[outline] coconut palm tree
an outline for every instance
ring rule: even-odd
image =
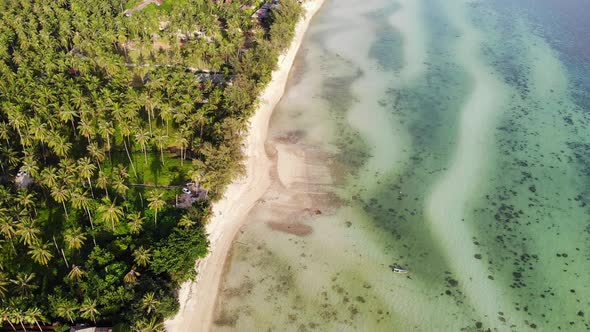
[[[136,332],[165,332],[164,327],[162,322],[158,321],[157,317],[153,317],[148,320],[144,319],[137,321],[133,327],[133,331]]]
[[[17,229],[15,233],[19,238],[21,242],[28,246],[30,246],[37,242],[39,236],[41,232],[35,225],[34,220],[28,218],[24,218],[21,222],[17,224]]]
[[[111,202],[110,198],[106,197],[102,199],[102,204],[97,208],[97,212],[98,212],[102,222],[110,222],[112,225],[112,229],[114,233],[115,230],[115,223],[118,223],[123,215],[123,210],[121,207],[117,206],[115,202]]]
[[[74,264],[73,264],[71,269],[67,276],[70,280],[72,280],[77,281],[81,279],[85,273],[80,267]]]
[[[164,146],[167,144],[168,136],[161,130],[157,130],[152,140],[153,140],[154,144],[159,148],[161,154],[161,158],[162,164],[165,164],[164,160],[163,151]]]
[[[145,165],[146,164],[147,166],[147,150],[146,146],[151,139],[151,136],[149,131],[144,131],[142,128],[138,127],[134,136],[137,142],[141,147],[144,154]]]
[[[163,199],[163,193],[153,190],[148,193],[148,195],[147,199],[149,203],[148,206],[152,211],[153,209],[155,213],[154,215],[155,219],[154,219],[156,226],[157,224],[157,217],[158,211],[162,209],[165,205],[166,203]]]
[[[186,229],[193,227],[196,223],[188,214],[184,214],[179,221],[178,226],[182,227]]]
[[[101,163],[106,157],[106,156],[103,150],[99,147],[98,143],[94,142],[92,142],[87,146],[87,150],[89,154],[97,163],[99,170],[101,169]]]
[[[51,195],[56,202],[62,204],[65,212],[66,218],[70,219],[69,218],[68,212],[65,203],[68,200],[69,194],[68,190],[64,187],[56,187],[51,189]]]
[[[94,198],[91,179],[96,169],[96,166],[91,162],[90,158],[86,157],[85,157],[78,159],[77,164],[78,164],[77,168],[80,175],[82,177],[87,180],[91,193],[92,197]]]
[[[20,190],[17,197],[18,204],[22,206],[26,209],[28,210],[32,208],[36,216],[37,213],[35,205],[35,194],[27,191],[25,190]]]
[[[30,308],[26,310],[24,314],[24,318],[27,323],[32,325],[33,324],[37,325],[37,326],[41,332],[43,331],[39,323],[40,319],[41,321],[45,320],[45,319],[40,309],[36,307],[32,308]]]
[[[79,121],[78,130],[79,132],[82,136],[86,137],[89,144],[91,143],[91,138],[93,138],[95,134],[95,129],[91,124],[84,120]]]
[[[57,171],[54,167],[50,166],[48,166],[43,169],[40,174],[40,182],[45,186],[50,189],[57,186],[58,180]]]
[[[85,319],[89,319],[96,323],[96,317],[100,314],[97,308],[96,300],[94,300],[90,301],[89,299],[85,299],[84,303],[80,306],[80,311],[81,315],[80,316]]]
[[[0,309],[0,322],[6,322],[10,325],[14,332],[16,329],[12,322],[13,320],[13,315],[14,317],[13,310],[12,310],[7,307],[3,306],[1,306]]]
[[[63,298],[59,298],[56,301],[56,305],[55,310],[58,317],[63,318],[69,320],[73,325],[75,319],[78,317],[77,312],[79,309],[78,305],[72,300],[67,300]]]
[[[31,291],[37,288],[37,286],[31,283],[35,277],[35,273],[26,274],[28,273],[19,272],[16,277],[16,279],[11,279],[10,282],[16,285],[17,293],[23,296],[27,296],[30,295]]]
[[[0,301],[4,301],[4,299],[8,291],[8,286],[10,283],[8,278],[5,274],[1,273],[0,274]]]
[[[133,252],[134,259],[135,263],[139,266],[143,266],[144,267],[148,265],[151,259],[151,251],[150,249],[146,249],[142,246],[141,245],[138,249]]]
[[[106,173],[102,171],[99,171],[96,186],[99,188],[105,190],[106,195],[108,198],[109,194],[108,189],[109,181],[108,177]]]
[[[145,218],[141,217],[142,216],[138,213],[127,214],[128,224],[128,226],[131,234],[139,234],[143,228],[143,223]]]
[[[124,278],[124,282],[131,284],[135,283],[137,279],[137,277],[141,275],[141,274],[134,270],[136,269],[132,268],[129,272],[125,274]]]
[[[156,312],[157,308],[160,303],[160,301],[156,298],[154,293],[153,292],[149,292],[145,294],[144,295],[141,302],[141,304],[142,308],[149,314],[153,313],[151,312]]]
[[[84,243],[87,238],[84,233],[80,227],[72,227],[74,228],[69,228],[65,231],[64,238],[67,247],[71,250],[78,250],[82,247]]]
[[[38,263],[38,264],[47,266],[49,261],[53,256],[49,250],[47,249],[50,247],[49,244],[36,244],[38,245],[33,245],[29,247],[30,249],[28,252],[29,256],[30,255],[34,262]]]

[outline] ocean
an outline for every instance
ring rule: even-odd
[[[252,210],[232,247],[217,301],[214,331],[583,331],[590,327],[590,2],[581,0],[396,0],[328,0],[312,22],[292,70],[287,90],[271,121],[266,149],[273,162],[273,185]],[[405,269],[408,273],[394,273],[393,267]]]

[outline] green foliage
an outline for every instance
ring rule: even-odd
[[[194,266],[194,257],[204,257],[207,253],[208,241],[202,228],[195,230],[185,230],[176,228],[169,238],[159,243],[155,247],[153,261],[151,265],[153,270],[157,273],[166,273],[170,274],[175,282],[180,283],[196,277]]]
[[[161,329],[161,322],[179,308],[174,292],[180,283],[195,277],[194,261],[207,253],[208,242],[203,227],[209,217],[211,202],[219,198],[228,184],[243,172],[242,138],[257,102],[256,96],[270,79],[278,57],[291,40],[301,9],[295,0],[283,0],[266,22],[255,22],[241,7],[242,3],[261,5],[260,1],[238,1],[166,0],[162,6],[149,5],[127,17],[122,11],[136,7],[140,1],[102,0],[34,1],[0,1],[0,205],[0,312],[5,323],[26,324],[37,321],[60,323],[63,328],[79,323],[121,324],[138,329]],[[188,209],[176,209],[173,204],[180,188],[187,181],[197,181],[209,196]]]

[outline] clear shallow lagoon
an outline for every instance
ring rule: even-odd
[[[246,226],[235,240],[218,301],[215,330],[339,331],[448,330],[580,331],[590,329],[590,25],[590,4],[580,0],[549,1],[379,0],[364,1],[328,0],[313,22],[298,57],[287,92],[272,118],[267,151],[279,166],[273,186],[250,213]],[[395,263],[410,270],[408,275],[394,274],[389,267]],[[290,165],[295,170],[281,171],[281,163]]]

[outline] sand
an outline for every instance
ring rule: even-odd
[[[248,213],[261,196],[266,192],[271,183],[270,174],[271,163],[265,151],[264,144],[266,140],[270,117],[276,105],[283,95],[291,67],[312,17],[321,7],[323,0],[310,0],[304,4],[306,13],[303,19],[297,25],[294,39],[286,53],[280,57],[278,68],[272,75],[272,80],[260,96],[260,106],[252,118],[248,135],[245,139],[246,169],[246,176],[228,187],[223,199],[213,206],[213,217],[207,227],[210,243],[210,254],[205,258],[197,262],[198,277],[196,281],[183,284],[179,292],[180,310],[175,317],[165,322],[166,331],[205,331],[210,330],[219,286],[223,271],[223,267],[234,238],[244,221]],[[287,170],[290,166],[287,162],[280,165],[286,168],[283,172],[287,174],[297,172]]]

